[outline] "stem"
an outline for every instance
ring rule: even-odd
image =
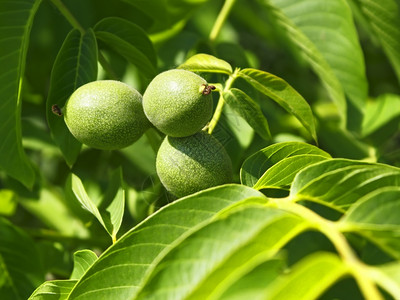
[[[77,29],[83,34],[85,33],[85,30],[75,18],[68,9],[61,1],[62,0],[50,0],[58,9],[64,16],[67,20],[72,26],[73,27]]]
[[[211,134],[215,128],[221,116],[225,102],[223,97],[223,93],[229,91],[233,84],[236,78],[239,71],[239,69],[236,69],[233,73],[233,74],[229,76],[228,80],[226,82],[224,87],[222,91],[219,91],[220,95],[216,109],[212,118],[208,126],[208,133]]]
[[[354,277],[358,284],[362,293],[367,300],[379,300],[383,299],[374,282],[367,275],[367,267],[358,258],[348,243],[346,238],[338,229],[337,223],[325,219],[309,209],[299,204],[293,202],[288,198],[284,199],[271,199],[271,204],[277,207],[294,213],[301,216],[310,221],[313,226],[327,237],[333,244]]]
[[[225,22],[235,2],[235,0],[226,0],[221,10],[218,15],[218,16],[210,33],[209,37],[210,41],[215,41],[221,30],[223,25]]]

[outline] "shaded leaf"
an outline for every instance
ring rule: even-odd
[[[192,56],[177,68],[188,70],[194,72],[205,72],[220,73],[224,73],[230,75],[233,71],[231,65],[227,62],[223,60],[208,54],[197,54]]]
[[[358,201],[361,197],[378,188],[389,186],[398,186],[400,183],[400,173],[399,169],[387,165],[370,163],[343,159],[331,159],[310,166],[299,172],[295,178],[291,188],[290,194],[293,198],[317,202],[343,212],[347,210],[352,204]]]
[[[358,0],[354,1],[358,5],[366,20],[370,24],[378,39],[379,39],[386,54],[392,64],[394,70],[397,75],[399,82],[400,80],[400,17],[400,5],[398,1],[392,0]]]
[[[34,243],[28,235],[5,219],[0,217],[0,294],[2,299],[9,299],[22,300],[27,298],[44,279],[44,271],[40,262],[40,257],[38,252]]]
[[[41,2],[40,0],[34,1],[14,0],[16,1],[4,1],[0,2],[0,69],[1,78],[0,93],[2,98],[0,106],[0,118],[1,122],[0,131],[1,140],[0,153],[0,168],[21,182],[28,187],[32,187],[34,182],[35,177],[33,169],[23,149],[22,143],[21,124],[21,94],[25,69],[26,55],[28,47],[30,32],[35,14]]]
[[[89,250],[79,250],[74,253],[74,268],[70,277],[70,279],[74,280],[75,279],[77,280],[81,278],[84,274],[93,264],[98,258],[96,254],[93,251]]]
[[[218,294],[235,281],[235,275],[245,269],[245,265],[250,263],[251,259],[258,256],[271,257],[295,235],[307,228],[307,222],[301,218],[293,214],[277,209],[260,206],[244,207],[220,218],[193,233],[175,246],[156,264],[144,286],[138,295],[137,299],[206,299],[211,296],[217,298]]]
[[[52,281],[47,281],[40,285],[29,298],[28,300],[66,300],[70,292],[77,282],[77,280],[54,280]]]
[[[326,156],[310,154],[301,154],[299,155],[293,156],[285,158],[280,161],[267,170],[260,178],[253,187],[258,190],[270,188],[289,189],[291,183],[298,172],[306,167],[315,163],[329,159]]]
[[[246,159],[244,162],[240,171],[241,183],[251,187],[255,185],[260,178],[267,170],[280,161],[286,158],[304,154],[319,155],[330,159],[330,155],[317,147],[309,144],[298,142],[284,142],[282,143],[274,144],[260,150]]]
[[[93,31],[89,30],[87,33],[83,34],[78,30],[74,29],[67,35],[54,63],[51,75],[49,92],[46,105],[46,109],[47,119],[52,136],[55,142],[61,150],[68,165],[72,166],[80,153],[81,143],[75,139],[69,131],[65,123],[63,118],[52,113],[52,106],[56,104],[62,109],[70,96],[77,88],[89,82],[96,80],[97,76],[97,45]]]
[[[248,68],[239,71],[238,76],[244,79],[258,90],[276,102],[288,112],[294,116],[300,121],[310,134],[314,140],[317,140],[314,118],[313,114],[309,105],[303,97],[292,87],[284,80],[276,76],[266,72],[254,69]]]
[[[264,139],[268,140],[271,136],[269,129],[268,123],[266,117],[264,116],[260,107],[257,103],[241,90],[233,88],[228,91],[223,93],[223,97],[227,104],[231,106],[240,116],[244,118],[249,125]]]
[[[153,45],[146,33],[141,27],[125,19],[114,17],[110,17],[100,20],[94,27],[96,38],[102,41],[132,64],[138,67],[138,68],[142,74],[149,78],[153,78],[156,74],[156,69],[157,59]]]
[[[101,256],[82,278],[70,295],[70,300],[85,294],[87,299],[133,299],[137,292],[147,272],[159,255],[168,248],[180,238],[206,223],[223,209],[231,205],[252,197],[266,198],[256,190],[240,185],[226,185],[209,189],[178,200],[165,206],[131,230],[121,238]],[[116,276],[123,273],[125,276]]]

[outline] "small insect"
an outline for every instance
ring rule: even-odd
[[[56,104],[55,104],[53,105],[52,106],[52,112],[57,115],[60,116],[62,116],[62,111],[60,107]]]
[[[211,91],[216,89],[216,87],[212,85],[204,84],[203,83],[204,88],[202,92],[203,95],[207,95],[211,93]]]

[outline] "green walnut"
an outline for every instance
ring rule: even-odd
[[[222,145],[217,139],[205,132],[201,131],[194,135],[180,138],[168,136],[164,139],[158,151],[156,159],[156,170],[161,182],[170,193],[178,197],[182,197],[204,189],[223,184],[228,183],[232,181],[232,166],[230,158]]]
[[[151,126],[143,111],[142,100],[142,96],[138,91],[124,83],[119,81],[109,80],[101,80],[88,83],[75,90],[68,100],[64,109],[66,125],[72,134],[77,140],[86,145],[94,148],[106,150],[111,150],[123,148],[130,145],[141,137],[146,130]]]
[[[178,69],[174,69],[163,72],[158,75],[151,81],[143,95],[143,105],[145,114],[151,123],[158,129],[165,134],[174,137],[184,137],[192,135],[199,131],[208,123],[212,116],[213,110],[213,100],[210,92],[213,87],[208,85],[205,79],[194,73],[186,70]]]

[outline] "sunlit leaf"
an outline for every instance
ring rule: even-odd
[[[193,72],[206,72],[219,73],[232,74],[233,71],[231,65],[227,62],[223,60],[208,54],[197,54],[192,56],[179,66],[179,68],[189,70]]]
[[[71,293],[70,299],[74,299],[84,294],[86,299],[133,299],[150,268],[159,255],[165,251],[180,238],[211,220],[217,214],[228,206],[252,197],[266,198],[256,190],[240,185],[227,185],[209,189],[178,200],[162,208],[123,236],[99,258],[83,277]],[[117,276],[123,274],[125,276]]]
[[[81,147],[81,143],[76,140],[69,131],[64,121],[63,116],[59,116],[52,113],[52,106],[55,105],[62,109],[70,96],[76,89],[86,83],[96,80],[97,76],[97,45],[93,31],[89,30],[87,33],[83,34],[78,30],[74,29],[67,36],[60,50],[54,63],[51,75],[49,92],[46,105],[46,109],[47,119],[53,139],[62,152],[66,161],[70,166],[74,164],[80,152]]]
[[[227,104],[231,106],[239,115],[243,117],[252,128],[263,138],[267,140],[270,139],[270,133],[268,123],[266,118],[263,114],[261,109],[259,105],[244,92],[235,88],[233,88],[228,91],[223,93],[223,97]]]
[[[240,173],[242,184],[253,187],[260,178],[267,170],[280,161],[286,158],[304,154],[319,155],[330,159],[330,155],[317,147],[309,144],[298,142],[284,142],[282,143],[274,144],[265,148],[260,150],[246,159],[242,166]]]
[[[23,149],[21,131],[21,94],[25,69],[25,63],[29,40],[30,32],[35,14],[41,2],[40,0],[34,1],[14,0],[16,1],[0,1],[0,76],[1,80],[0,91],[1,98],[0,111],[0,118],[1,122],[0,129],[1,142],[0,149],[0,167],[10,175],[20,181],[28,187],[32,187],[35,175],[32,167]]]
[[[400,262],[396,262],[390,263],[383,265],[379,266],[376,268],[369,268],[369,276],[374,279],[375,282],[389,293],[391,294],[394,299],[400,294]]]
[[[34,293],[30,296],[28,300],[66,300],[70,292],[77,282],[77,280],[55,280],[51,281],[46,281],[36,289]]]
[[[80,279],[84,274],[98,258],[96,254],[92,251],[90,250],[80,250],[74,253],[74,268],[70,277],[70,279]]]
[[[94,28],[96,38],[104,42],[112,49],[121,55],[131,63],[136,66],[137,66],[141,73],[149,78],[153,78],[156,74],[156,70],[157,58],[152,43],[144,30],[137,25],[125,19],[114,17],[109,17],[103,19],[96,24]]]
[[[248,68],[239,71],[238,75],[244,79],[258,90],[276,102],[288,112],[294,116],[300,121],[310,134],[314,140],[317,140],[314,118],[313,114],[309,105],[303,97],[292,87],[284,80],[272,74],[259,70]]]

